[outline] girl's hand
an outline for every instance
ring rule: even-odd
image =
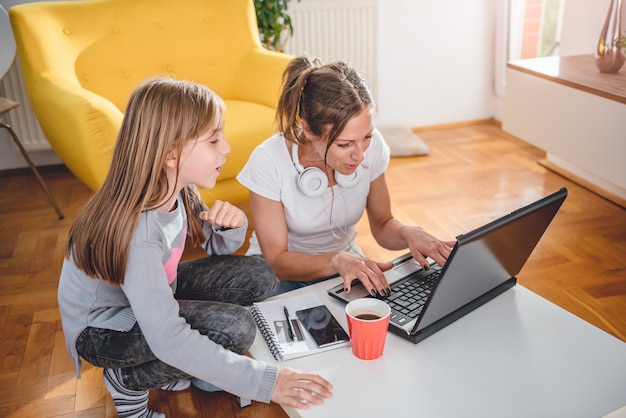
[[[242,210],[228,202],[224,202],[219,200],[216,200],[208,211],[202,211],[199,215],[200,219],[209,222],[214,225],[229,228],[238,228],[244,225],[246,220],[245,214]]]
[[[310,404],[321,405],[323,402],[323,398],[332,398],[332,385],[327,381],[318,375],[310,373],[303,373],[288,367],[283,367],[279,369],[276,384],[270,398],[273,402],[301,409],[308,409]]]
[[[344,288],[348,293],[351,288],[353,280],[357,279],[361,281],[369,293],[374,296],[378,295],[386,296],[389,294],[390,288],[383,271],[389,270],[393,267],[393,263],[383,263],[346,253],[337,253],[331,260],[331,265],[337,270],[344,280]]]

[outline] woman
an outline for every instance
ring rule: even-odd
[[[372,295],[389,295],[390,288],[382,272],[392,267],[390,263],[376,262],[365,257],[356,242],[357,234],[355,225],[366,211],[373,235],[380,245],[391,250],[409,249],[416,260],[427,268],[427,255],[443,266],[454,243],[438,240],[419,227],[404,225],[393,217],[385,175],[389,160],[389,149],[374,126],[373,117],[375,105],[368,87],[357,71],[346,62],[324,64],[302,55],[291,61],[283,74],[283,86],[276,113],[276,120],[280,133],[268,139],[255,149],[236,179],[250,190],[252,217],[255,227],[247,254],[262,255],[272,266],[280,280],[274,293],[279,293],[339,275],[343,278],[346,291],[350,290],[353,279],[359,279]]]

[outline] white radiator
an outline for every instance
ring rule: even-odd
[[[13,65],[0,84],[0,92],[2,96],[20,103],[20,105],[2,116],[5,120],[14,130],[27,151],[47,151],[51,149],[41,129],[30,104],[23,81],[22,75],[17,56]],[[11,140],[14,151],[19,154],[19,151]]]
[[[377,97],[377,0],[300,0],[302,1],[290,0],[288,11],[292,19],[294,34],[285,47],[285,52],[293,55],[306,54],[319,58],[324,62],[335,60],[348,61],[361,71],[375,98]]]

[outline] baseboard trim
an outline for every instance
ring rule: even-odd
[[[590,182],[551,162],[544,158],[539,160],[538,163],[542,166],[562,176],[595,194],[621,207],[626,209],[626,200]]]
[[[412,127],[411,130],[416,133],[428,131],[440,130],[461,128],[466,127],[480,125],[491,124],[500,128],[502,124],[501,122],[493,118],[487,119],[482,119],[450,123],[436,125],[424,126]]]

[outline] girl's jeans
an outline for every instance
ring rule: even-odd
[[[181,317],[185,318],[191,327],[227,349],[240,354],[247,352],[255,338],[256,326],[248,308],[253,302],[264,298],[273,290],[276,280],[274,272],[268,263],[261,258],[242,256],[213,256],[180,263],[178,267],[176,298],[179,302]],[[123,332],[100,328],[87,327],[80,335],[76,343],[78,352],[88,362],[96,366],[106,368],[121,368],[124,385],[130,390],[145,390],[164,386],[174,381],[191,377],[189,375],[163,362],[153,355],[137,323],[129,332]]]

